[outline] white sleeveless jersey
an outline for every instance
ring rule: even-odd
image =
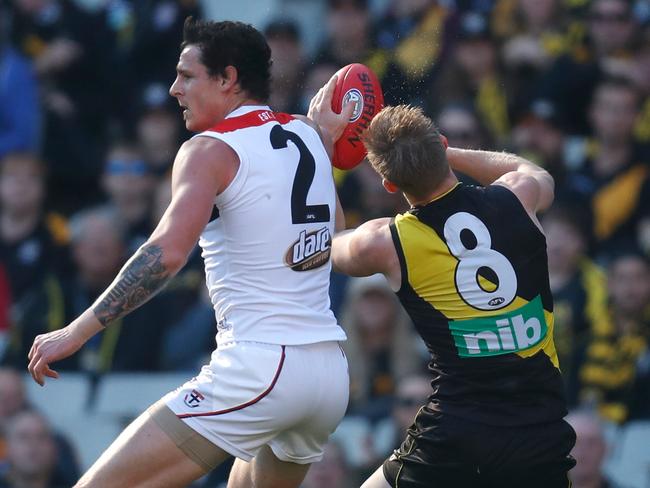
[[[215,127],[198,135],[221,139],[239,155],[240,166],[232,182],[215,200],[215,210],[199,241],[205,263],[206,280],[217,321],[217,342],[254,341],[273,344],[294,345],[346,339],[330,308],[329,292],[330,256],[336,205],[335,189],[330,161],[318,134],[312,127],[288,114],[276,113],[265,106],[245,106],[237,109]]]

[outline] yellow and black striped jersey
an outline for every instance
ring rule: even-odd
[[[553,304],[549,285],[545,237],[528,215],[516,196],[504,186],[475,187],[459,183],[453,189],[426,205],[397,216],[391,224],[391,233],[401,264],[402,284],[397,294],[433,356],[429,367],[434,375],[430,408],[439,413],[468,418],[493,425],[524,425],[557,420],[565,415],[566,409],[561,376],[553,339]]]

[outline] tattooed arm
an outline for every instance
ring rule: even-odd
[[[213,209],[214,198],[230,184],[239,167],[239,160],[235,152],[222,141],[204,137],[198,137],[190,140],[181,147],[174,163],[172,178],[172,201],[149,239],[124,266],[114,281],[92,306],[65,328],[37,336],[29,354],[29,370],[35,381],[42,385],[46,376],[55,378],[59,375],[49,368],[49,364],[69,356],[75,352],[91,337],[115,320],[127,314],[153,297],[182,267],[208,221]]]
[[[112,321],[121,317],[146,302],[165,286],[172,276],[162,262],[163,249],[159,245],[149,244],[139,249],[126,265],[109,288],[100,296],[93,308],[94,314],[102,325],[106,326]]]

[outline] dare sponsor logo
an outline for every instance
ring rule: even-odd
[[[331,252],[331,234],[327,226],[309,233],[302,231],[296,241],[290,246],[285,255],[285,262],[293,271],[306,271],[317,268],[325,264],[329,259]]]

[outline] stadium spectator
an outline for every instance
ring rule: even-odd
[[[0,432],[6,431],[6,424],[9,419],[19,411],[26,408],[27,404],[27,399],[23,379],[17,369],[1,367],[0,370]],[[0,458],[4,458],[5,452],[4,446],[0,451],[1,453]]]
[[[562,129],[571,134],[585,134],[589,133],[588,115],[594,89],[604,76],[615,75],[619,61],[630,57],[638,34],[638,25],[633,12],[631,2],[624,0],[595,0],[588,3],[586,23],[587,36],[584,41],[575,45],[565,54],[560,56],[540,78],[537,93],[538,97],[552,100],[563,113],[564,125]]]
[[[315,62],[308,65],[305,77],[304,83],[302,84],[299,105],[300,109],[299,113],[307,113],[311,99],[315,96],[318,91],[331,77],[339,68],[339,66],[330,62],[324,61],[322,62]]]
[[[568,473],[574,488],[615,488],[614,484],[607,478],[604,472],[604,462],[608,451],[601,418],[589,411],[573,411],[566,418],[567,422],[572,426],[576,433],[577,439],[571,454],[576,460],[576,466]]]
[[[67,231],[64,219],[56,213],[47,211],[45,205],[45,164],[33,154],[23,153],[10,153],[0,160],[0,255],[6,267],[11,285],[12,295],[15,300],[20,300],[27,291],[40,281],[45,273],[64,264],[60,261],[65,259],[67,240]]]
[[[156,179],[152,167],[148,165],[138,147],[131,143],[117,142],[110,149],[107,156],[102,177],[102,185],[109,197],[109,205],[114,208],[126,229],[125,237],[127,245],[127,252],[132,253],[145,241],[152,229],[150,214]]]
[[[264,34],[272,52],[271,81],[271,95],[268,103],[274,110],[287,113],[298,113],[300,106],[300,96],[305,74],[305,56],[298,25],[294,21],[282,20],[277,20],[268,24],[265,29]]]
[[[635,251],[622,251],[608,266],[609,311],[597,315],[597,320],[593,325],[592,336],[586,348],[585,359],[579,371],[580,401],[584,404],[596,407],[601,417],[615,423],[622,423],[637,418],[650,418],[650,403],[648,396],[650,385],[649,355],[650,337],[650,265],[646,256]]]
[[[6,434],[9,429],[9,425],[18,413],[29,409],[29,403],[26,394],[22,375],[18,370],[2,367],[0,371],[0,473],[4,473],[6,469],[7,451],[7,443]],[[70,486],[77,478],[79,474],[79,468],[75,452],[69,441],[62,435],[55,433],[54,438],[58,453],[54,479],[65,480],[65,486]]]
[[[566,180],[566,186],[560,190],[572,204],[585,206],[590,209],[598,256],[604,260],[608,255],[623,247],[637,245],[639,222],[650,214],[650,168],[648,164],[648,149],[635,143],[633,136],[634,123],[639,109],[639,96],[634,86],[624,79],[616,78],[603,80],[595,89],[590,111],[590,118],[593,129],[593,139],[584,140],[581,153],[575,152],[567,162],[573,170]]]
[[[155,83],[146,87],[142,96],[141,105],[136,124],[136,144],[144,160],[155,176],[160,177],[170,173],[174,157],[181,143],[181,139],[184,134],[184,127],[182,131],[178,121],[177,108],[169,103],[169,98],[166,88],[161,84]]]
[[[196,0],[107,0],[104,9],[104,21],[110,31],[112,39],[111,50],[111,60],[114,67],[111,78],[113,89],[109,94],[113,113],[118,121],[122,136],[131,134],[140,115],[140,96],[149,86],[159,84],[167,88],[172,81],[177,48],[182,39],[182,28],[184,19],[188,16],[201,18],[201,9]]]
[[[0,258],[7,276],[12,304],[8,347],[2,361],[20,367],[26,365],[24,355],[34,337],[42,331],[58,329],[64,325],[63,302],[64,298],[60,280],[62,275],[70,270],[67,225],[65,219],[57,213],[45,210],[45,164],[33,154],[21,153],[9,153],[0,162]]]
[[[478,117],[476,112],[470,103],[449,103],[442,106],[436,118],[441,133],[447,137],[448,141],[451,146],[467,149],[491,148],[492,144],[488,134]]]
[[[381,180],[373,170],[369,163],[365,162],[356,168],[354,173],[359,185],[359,192],[358,196],[359,200],[359,217],[360,223],[372,218],[389,213],[393,213],[406,210],[407,206],[403,199],[396,195],[385,195],[385,191],[382,186]],[[355,222],[352,218],[351,222]]]
[[[467,13],[461,17],[455,45],[453,47],[453,54],[442,68],[442,72],[429,91],[429,103],[433,111],[438,112],[440,103],[457,102],[470,103],[476,111],[482,123],[494,140],[503,145],[511,127],[511,112],[514,96],[507,84],[499,63],[499,52],[491,33],[488,18],[475,13]]]
[[[326,0],[326,16],[325,20],[326,32],[325,38],[322,42],[315,57],[315,63],[327,63],[335,65],[337,69],[351,63],[364,63],[373,64],[374,58],[371,18],[367,0]]]
[[[391,415],[376,425],[373,438],[374,464],[375,466],[397,449],[399,448],[403,440],[404,433],[412,426],[421,407],[426,401],[431,392],[431,379],[423,373],[419,373],[401,378],[397,378],[395,395],[392,402]]]
[[[41,133],[41,123],[40,106],[38,98],[38,86],[32,64],[11,45],[8,38],[8,26],[11,17],[7,7],[0,5],[0,77],[1,81],[0,86],[0,159],[10,152],[36,152],[39,148]]]
[[[495,34],[504,41],[500,49],[504,67],[512,87],[516,92],[515,96],[517,105],[523,106],[529,102],[538,77],[548,68],[555,58],[564,52],[567,48],[566,34],[567,22],[563,9],[563,2],[559,0],[516,0],[514,9],[507,16],[499,7],[513,4],[507,0],[499,0],[492,16]]]
[[[56,444],[49,426],[45,418],[34,411],[19,411],[6,423],[7,461],[6,471],[2,473],[0,480],[0,487],[5,488],[65,488],[69,486],[70,480],[57,479],[55,470],[57,458]]]
[[[650,27],[646,27],[644,38],[635,54],[632,62],[626,65],[624,71],[621,75],[632,80],[641,94],[644,100],[641,107],[639,116],[635,125],[635,135],[636,139],[645,143],[650,142]]]
[[[541,222],[546,236],[550,287],[554,301],[554,326],[555,342],[561,369],[563,374],[568,405],[572,407],[578,403],[578,372],[584,358],[585,350],[594,326],[607,309],[607,291],[604,271],[588,257],[589,231],[584,219],[575,208],[567,208],[557,204],[543,215]]]
[[[0,265],[0,363],[1,365],[9,343],[10,323],[11,325],[10,315],[12,304],[12,299],[10,291],[10,286],[4,266],[5,265]]]
[[[55,191],[50,195],[54,200],[68,207],[91,200],[96,190],[97,161],[106,136],[108,117],[97,114],[111,114],[112,66],[110,59],[111,39],[102,12],[88,12],[71,0],[16,0],[13,4],[12,39],[15,45],[33,61],[40,85],[44,120],[43,156],[48,163]],[[59,191],[62,187],[73,188],[70,192]]]
[[[349,360],[351,391],[351,408],[354,413],[365,416],[375,421],[388,415],[391,407],[391,400],[396,388],[396,379],[425,369],[425,358],[419,354],[418,343],[410,321],[401,308],[384,277],[379,274],[368,277],[351,279],[348,285],[345,304],[341,314],[341,324],[347,331],[348,339],[343,345]]]
[[[562,125],[559,110],[551,100],[543,99],[534,99],[527,108],[518,118],[511,134],[511,144],[519,152],[546,169],[554,178],[556,185],[556,198],[563,199],[561,193],[564,188],[567,170],[564,154],[566,147],[565,135],[561,129]]]
[[[451,43],[450,37],[454,21],[452,10],[445,7],[442,2],[435,0],[391,0],[387,5],[387,9],[383,16],[377,21],[375,29],[376,47],[378,51],[369,64],[381,80],[385,98],[387,104],[406,103],[422,104],[426,96],[426,88],[435,80],[440,68],[445,62]]]
[[[514,4],[508,0],[499,0],[492,13],[492,26],[500,42],[500,57],[508,91],[511,114],[514,121],[520,118],[537,95],[537,84],[540,78],[554,61],[569,49],[568,16],[566,15],[565,2],[558,0],[516,0],[512,9],[508,12],[508,7]]]
[[[127,71],[132,78],[141,84],[137,92],[150,83],[158,82],[168,86],[173,80],[172,76],[177,60],[177,48],[182,39],[183,24],[188,15],[196,19],[201,18],[201,9],[196,0],[152,0],[145,2],[134,0],[116,2],[115,8],[123,8],[123,21],[118,32],[120,39],[124,41],[126,52],[128,67]]]

